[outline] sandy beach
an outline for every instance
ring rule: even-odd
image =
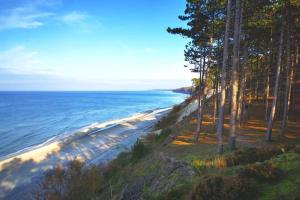
[[[64,166],[71,160],[79,159],[89,164],[103,164],[117,156],[120,152],[129,150],[138,138],[150,132],[154,124],[171,109],[160,109],[154,111],[138,114],[134,116],[89,127],[80,130],[77,134],[50,142],[44,145],[0,161],[0,199],[30,199],[29,191],[33,189],[39,181],[45,171],[59,165]]]

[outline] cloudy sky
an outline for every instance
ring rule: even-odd
[[[185,5],[185,0],[75,0],[0,0],[0,90],[140,90],[174,88],[189,85],[193,75],[183,67],[184,63],[183,51],[186,40],[177,36],[170,35],[166,31],[167,26],[182,26],[176,16],[183,13]]]

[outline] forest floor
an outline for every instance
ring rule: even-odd
[[[247,108],[245,123],[238,127],[237,136],[237,150],[233,152],[229,151],[227,144],[229,125],[228,105],[226,105],[226,111],[224,127],[224,152],[221,156],[217,152],[217,141],[215,124],[213,120],[213,106],[211,101],[205,109],[202,129],[198,143],[194,141],[197,122],[197,115],[196,111],[177,121],[194,101],[190,99],[179,105],[174,107],[170,113],[159,121],[154,131],[149,133],[132,147],[131,151],[124,152],[101,169],[103,173],[102,189],[95,193],[92,199],[135,200],[185,200],[215,199],[230,200],[241,199],[245,200],[260,199],[268,200],[273,199],[287,200],[300,199],[300,81],[295,84],[295,110],[289,114],[288,126],[284,135],[280,135],[281,120],[277,118],[274,124],[272,141],[267,143],[264,140],[267,128],[267,122],[265,116],[264,102],[260,99],[252,99],[251,107]],[[86,185],[92,188],[99,188],[93,179]],[[50,186],[52,180],[56,186],[55,179],[49,179],[45,181]],[[77,180],[77,171],[73,182],[80,184],[81,179]]]
[[[227,139],[229,128],[229,117],[228,112],[225,116],[224,155],[217,155],[217,138],[215,132],[215,125],[212,114],[212,105],[206,109],[202,129],[198,143],[194,141],[197,121],[197,116],[195,112],[185,118],[180,122],[174,123],[176,117],[180,112],[180,108],[175,109],[165,121],[162,121],[158,128],[162,129],[161,136],[154,136],[150,134],[147,138],[143,140],[150,152],[137,162],[123,165],[119,172],[114,172],[115,174],[111,180],[117,197],[121,194],[121,199],[138,199],[142,197],[145,199],[183,199],[190,198],[192,191],[203,176],[210,175],[218,175],[226,177],[236,177],[241,169],[254,167],[256,171],[256,165],[263,166],[265,172],[260,172],[260,167],[257,173],[268,174],[262,181],[259,177],[255,185],[260,188],[256,191],[257,196],[251,196],[247,199],[295,199],[300,197],[300,157],[299,153],[300,137],[300,116],[299,97],[300,82],[297,84],[296,91],[295,111],[290,113],[287,130],[283,138],[279,133],[281,124],[281,120],[276,120],[273,129],[273,138],[270,143],[266,143],[264,139],[267,128],[267,122],[264,118],[265,112],[263,100],[257,100],[253,99],[252,106],[248,108],[247,119],[238,129],[237,140],[237,146],[238,152],[232,153],[228,150]],[[285,174],[278,180],[272,176],[273,167]],[[266,148],[275,148],[280,149],[278,153],[268,153],[265,157]],[[120,161],[124,159],[124,155],[117,158],[113,163],[120,166]],[[237,160],[235,164],[228,164],[228,157]],[[271,169],[264,167],[271,165]],[[295,146],[298,150],[294,150]]]

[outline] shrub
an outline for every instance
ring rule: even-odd
[[[211,168],[221,168],[226,167],[226,159],[225,161],[224,157],[218,156],[212,159],[204,160],[193,160],[192,162],[192,166],[200,175],[200,172],[204,171]]]
[[[167,116],[161,118],[155,126],[156,129],[161,129],[166,128],[174,124],[174,123],[177,119],[179,111],[180,111],[181,107],[179,104],[178,106],[174,106],[172,110],[167,114]]]
[[[247,179],[239,177],[227,177],[212,175],[207,175],[202,177],[196,185],[190,194],[189,197],[190,200],[228,200],[249,199],[253,199],[253,193],[255,192],[254,181],[251,179]]]
[[[168,192],[167,192],[160,197],[159,199],[162,200],[179,200],[184,199],[185,194],[186,196],[187,191],[187,187],[185,186],[181,186],[177,187]]]
[[[176,113],[180,111],[181,110],[181,106],[180,105],[176,105],[172,108],[172,112],[175,112]]]
[[[298,145],[294,148],[294,152],[300,154],[300,145]]]
[[[165,129],[163,129],[160,134],[156,135],[155,137],[155,141],[160,142],[164,141],[165,139],[169,137],[170,134],[171,136],[172,130],[168,128]]]
[[[104,180],[102,175],[102,171],[100,167],[93,166],[89,167],[84,166],[84,164],[76,160],[70,162],[66,169],[59,167],[56,168],[47,172],[44,178],[37,189],[37,191],[33,191],[33,197],[36,199],[55,199],[59,200],[62,199],[71,200],[91,199],[96,197],[103,190],[104,186]]]
[[[283,173],[281,170],[273,166],[269,163],[264,163],[262,164],[253,164],[244,168],[241,169],[239,173],[239,176],[246,178],[252,178],[259,181],[266,181],[270,182],[275,181],[282,177]]]
[[[134,162],[138,161],[140,159],[145,156],[148,152],[148,151],[144,144],[141,140],[138,139],[132,148],[131,155],[131,161]]]
[[[111,161],[105,166],[104,170],[104,174],[105,178],[110,178],[117,174],[122,168],[130,163],[130,160],[131,156],[130,152],[121,152],[116,159],[115,159]]]
[[[226,158],[226,160],[227,166],[231,166],[238,165],[246,164],[256,162],[260,162],[268,159],[276,155],[283,153],[283,149],[282,148],[274,147],[267,147],[263,148],[246,148],[248,149],[239,150],[235,152],[231,155]]]

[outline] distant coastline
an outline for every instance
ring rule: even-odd
[[[181,87],[183,88],[179,88],[171,90],[172,92],[179,93],[188,94],[192,94],[192,87]]]

